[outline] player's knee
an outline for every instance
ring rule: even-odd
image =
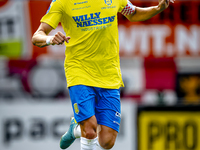
[[[97,122],[95,116],[92,116],[92,117],[88,119],[81,122],[80,121],[80,125],[82,132],[82,136],[88,139],[93,139],[97,137],[96,128],[97,130]]]
[[[85,137],[88,139],[92,139],[96,138],[97,134],[95,131],[96,130],[91,129],[90,130],[86,130],[85,133]]]
[[[114,140],[104,140],[104,141],[100,143],[101,147],[105,149],[110,149],[114,146],[115,142]]]

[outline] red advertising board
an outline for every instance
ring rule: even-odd
[[[120,53],[121,57],[133,57],[137,56],[144,57],[176,57],[189,56],[193,57],[200,56],[200,14],[200,1],[192,0],[177,0],[174,4],[170,4],[169,8],[165,10],[161,13],[150,19],[146,21],[138,22],[130,22],[123,16],[119,13],[119,31]],[[63,53],[54,53],[51,49],[47,48],[37,48],[31,44],[31,37],[37,29],[40,23],[40,20],[47,10],[50,4],[51,0],[39,0],[35,1],[31,0],[24,0],[13,2],[15,1],[2,0],[4,1],[0,1],[0,11],[2,12],[7,11],[3,9],[8,5],[8,3],[22,3],[22,10],[25,16],[23,22],[26,29],[25,33],[31,33],[26,35],[22,44],[19,48],[23,49],[21,53],[15,56],[22,57],[26,57],[27,53],[32,58],[36,58],[41,55],[46,55],[55,56],[55,54],[63,58]],[[154,6],[158,4],[158,0],[132,0],[132,3],[137,6],[142,7]],[[25,43],[29,43],[25,48],[24,43]],[[20,32],[24,32],[22,28]],[[60,50],[60,47],[56,48]]]
[[[179,0],[172,4],[165,10],[161,13],[150,19],[146,21],[140,22],[135,22],[131,23],[124,17],[120,15],[119,19],[120,49],[121,56],[131,57],[135,56],[150,57],[148,56],[159,57],[172,57],[191,56],[193,57],[200,56],[200,43],[199,45],[200,37],[200,1],[195,1]],[[153,6],[157,5],[157,1],[142,1],[136,0],[138,1],[132,1],[133,5],[144,7],[149,6]]]
[[[174,4],[170,4],[169,8],[168,8],[159,14],[148,20],[139,22],[131,22],[121,14],[118,14],[119,30],[119,38],[121,62],[123,78],[126,83],[125,95],[131,95],[139,97],[147,90],[156,89],[160,91],[167,89],[174,91],[177,89],[181,89],[181,83],[175,82],[180,80],[176,78],[177,73],[184,72],[193,74],[195,72],[199,73],[200,41],[200,0],[176,0]],[[16,74],[22,76],[22,85],[26,91],[34,93],[31,85],[36,81],[43,81],[40,74],[41,73],[46,80],[46,74],[39,69],[38,75],[30,75],[32,70],[37,67],[44,67],[46,64],[51,68],[56,69],[55,65],[57,60],[60,61],[59,66],[63,69],[63,60],[65,56],[65,46],[55,46],[57,45],[40,48],[33,45],[31,41],[31,37],[40,25],[40,20],[47,11],[52,0],[0,0],[0,55],[9,60],[8,62],[3,60],[5,66],[10,68],[3,71],[9,71],[10,74]],[[158,0],[130,0],[134,5],[140,7],[156,6],[158,4]],[[49,34],[54,34],[58,31],[64,32],[60,25]],[[34,87],[39,91],[43,91],[41,89],[37,89],[37,87],[42,87],[40,82]],[[178,96],[183,97],[183,94],[177,90]],[[27,66],[23,68],[22,67],[21,63],[25,63]],[[44,58],[50,58],[48,64]],[[5,73],[4,72],[5,80],[9,81]],[[61,79],[59,75],[55,75],[57,79]],[[62,77],[62,82],[65,81],[65,77]],[[197,86],[199,89],[199,83],[195,82]],[[54,70],[54,74],[59,71]],[[51,80],[56,78],[52,76]],[[0,83],[0,89],[3,84]],[[55,89],[57,88],[57,84],[55,84]],[[5,89],[3,85],[1,89]],[[13,58],[18,60],[12,60]],[[53,70],[47,70],[50,72]],[[26,74],[21,73],[26,72]],[[195,81],[197,80],[195,76]],[[33,78],[32,80],[28,78]]]
[[[42,17],[46,12],[50,4],[50,1],[30,1],[29,4],[30,21],[31,23],[31,32],[33,35],[35,31],[36,31],[40,24],[40,20]],[[47,53],[47,49],[46,47],[42,48],[42,49],[35,46],[33,46],[33,52],[32,57],[35,58],[38,56],[43,55],[41,54],[45,54]]]

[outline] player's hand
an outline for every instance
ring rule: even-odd
[[[175,0],[157,0],[159,1],[159,5],[158,6],[161,11],[162,11],[168,7],[171,1],[172,4],[173,2],[174,4]]]
[[[53,36],[52,37],[50,40],[50,44],[53,45],[61,45],[66,41],[68,44],[69,42],[70,37],[68,36],[66,37],[62,32],[58,32]]]

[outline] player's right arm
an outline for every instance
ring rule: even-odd
[[[52,36],[48,36],[51,30],[56,28],[61,20],[62,20],[63,12],[63,5],[61,1],[59,0],[52,0],[52,1],[49,8],[47,12],[42,18],[40,22],[41,22],[40,26],[34,34],[32,38],[32,43],[37,46],[40,47],[42,47],[50,45],[58,45],[62,44],[66,41],[68,44],[70,37],[66,37],[63,33],[59,32]]]
[[[44,47],[50,45],[58,45],[62,44],[66,41],[68,44],[70,37],[68,36],[67,38],[62,32],[58,32],[53,36],[48,36],[48,35],[53,28],[49,25],[46,23],[41,23],[38,29],[34,34],[32,38],[32,43],[36,46],[40,47]]]
[[[142,21],[147,20],[151,18],[164,10],[168,7],[170,2],[173,3],[174,3],[175,0],[158,0],[159,2],[160,3],[156,6],[146,7],[147,8],[136,7],[134,6],[129,2],[126,6],[122,11],[121,13],[127,17],[125,18],[129,18],[127,19],[132,22],[137,21]]]

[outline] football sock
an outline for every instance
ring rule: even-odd
[[[109,149],[105,149],[101,147],[98,141],[98,138],[93,139],[91,140],[92,139],[87,139],[82,137],[81,136],[81,131],[79,123],[74,129],[74,134],[75,138],[80,138],[81,137],[81,150],[86,150],[84,149],[89,150],[96,150],[96,147],[97,145],[97,150],[111,150]],[[95,149],[88,149],[87,147],[88,143],[89,140],[89,144],[90,143],[94,142],[95,144],[96,146],[93,145],[92,143],[93,146],[88,146],[90,147],[94,147]],[[85,144],[86,142],[87,144]],[[83,148],[82,146],[83,144]]]
[[[80,138],[81,136],[81,131],[79,123],[74,129],[74,137],[76,138]]]
[[[98,140],[97,136],[95,139],[87,139],[83,137],[80,138],[81,146],[81,150],[96,150],[96,144]]]

